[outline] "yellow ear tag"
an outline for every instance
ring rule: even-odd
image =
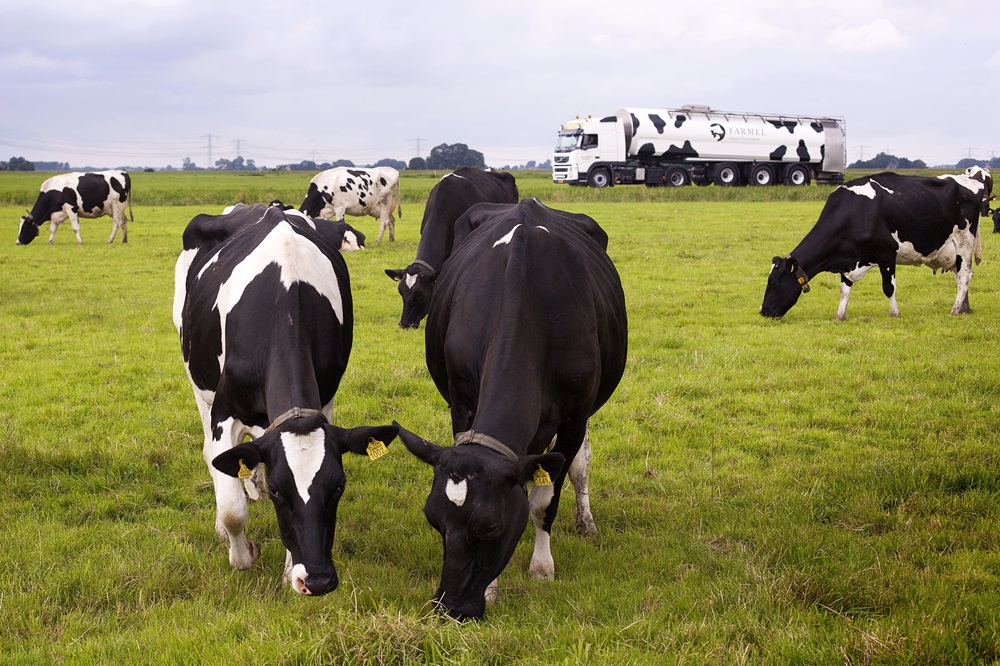
[[[388,449],[385,444],[381,441],[373,438],[369,438],[367,449],[367,452],[371,460],[376,460],[388,453]]]
[[[253,473],[244,463],[243,459],[239,459],[239,470],[237,475],[239,479],[248,479],[252,478]]]
[[[534,485],[539,486],[545,486],[552,485],[552,481],[550,475],[539,465],[533,476]]]

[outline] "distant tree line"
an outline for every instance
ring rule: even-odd
[[[7,161],[0,161],[0,171],[35,171],[36,169],[35,165],[31,162],[22,157],[12,157]]]
[[[966,169],[972,166],[979,166],[981,167],[986,166],[992,169],[1000,168],[1000,157],[996,157],[989,160],[978,160],[967,158],[961,160],[955,165],[959,169]]]
[[[926,162],[920,160],[911,160],[884,153],[880,153],[872,159],[865,161],[858,161],[848,166],[848,168],[855,169],[910,169],[927,168]]]

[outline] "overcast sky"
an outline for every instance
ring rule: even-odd
[[[18,155],[34,161],[64,161],[76,166],[180,166],[186,156],[201,167],[219,158],[251,158],[260,166],[345,159],[364,165],[387,157],[407,161],[441,143],[463,143],[482,152],[491,167],[549,159],[558,124],[577,115],[611,116],[619,107],[669,108],[701,103],[720,110],[842,117],[846,119],[849,162],[886,152],[935,165],[1000,155],[1000,39],[993,6],[980,0],[716,0],[710,1],[507,0],[503,2],[455,2],[299,0],[269,3],[234,0],[5,0],[0,5],[4,36],[0,43],[0,161]]]

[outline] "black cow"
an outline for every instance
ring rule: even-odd
[[[423,512],[431,525],[443,535],[445,564],[434,600],[448,614],[459,619],[482,617],[487,598],[495,598],[496,578],[506,566],[531,514],[535,527],[535,547],[529,570],[535,579],[553,579],[555,570],[548,541],[567,469],[577,493],[579,532],[596,533],[586,496],[590,456],[587,420],[609,399],[623,375],[627,349],[627,320],[621,279],[606,252],[607,234],[589,217],[549,209],[530,198],[516,204],[478,204],[469,209],[456,224],[456,249],[441,271],[428,318],[425,341],[427,365],[438,390],[449,404],[455,447],[437,446],[400,427],[399,436],[409,451],[434,468],[434,482]],[[530,501],[524,485],[534,480]]]
[[[122,233],[122,243],[127,243],[127,223],[132,217],[130,193],[131,186],[129,173],[118,170],[95,172],[75,172],[58,175],[44,181],[40,189],[40,193],[32,209],[20,222],[17,244],[26,245],[39,235],[39,227],[46,222],[50,222],[49,244],[53,243],[58,225],[69,219],[79,245],[83,243],[80,232],[79,218],[96,218],[107,215],[113,218],[113,230],[107,242],[112,244],[120,228]],[[129,219],[125,215],[125,204],[128,203]]]
[[[921,265],[955,272],[958,287],[957,296],[950,314],[970,313],[968,292],[973,274],[973,261],[980,262],[982,257],[979,230],[979,217],[987,212],[992,179],[988,170],[974,167],[962,175],[949,175],[936,178],[881,173],[849,181],[831,193],[814,227],[787,257],[774,257],[760,311],[763,316],[781,317],[796,303],[801,293],[808,291],[808,281],[820,272],[841,273],[840,302],[836,318],[844,320],[852,285],[874,266],[878,266],[882,277],[883,291],[889,300],[890,315],[900,317],[895,295],[896,265]]]
[[[396,426],[340,428],[330,424],[334,396],[347,364],[353,341],[353,314],[348,272],[332,227],[314,222],[299,213],[261,205],[236,207],[229,215],[195,217],[184,231],[184,249],[177,261],[173,317],[179,332],[184,361],[204,427],[204,454],[216,491],[216,532],[229,542],[229,564],[238,569],[249,569],[260,551],[244,534],[249,508],[239,479],[245,479],[247,493],[255,500],[263,489],[261,462],[266,467],[267,485],[287,552],[285,576],[297,593],[320,595],[336,589],[339,580],[331,557],[337,506],[346,482],[341,460],[343,452],[363,453],[395,438]],[[241,444],[247,434],[258,438]]]
[[[418,328],[421,320],[427,315],[437,273],[452,251],[455,221],[472,205],[482,202],[505,203],[512,204],[517,203],[519,195],[514,176],[509,173],[465,167],[445,175],[430,192],[420,228],[421,235],[414,262],[404,269],[385,269],[386,274],[398,282],[398,290],[404,303],[399,325],[403,328]]]

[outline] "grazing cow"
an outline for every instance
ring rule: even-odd
[[[357,216],[369,215],[379,220],[380,226],[377,241],[381,243],[384,233],[388,227],[390,240],[394,242],[394,225],[393,208],[402,218],[398,171],[390,167],[376,167],[368,169],[339,167],[323,171],[312,178],[300,210],[311,217],[343,222],[345,213]]]
[[[937,177],[903,176],[888,172],[858,178],[836,188],[829,197],[814,227],[787,257],[774,257],[760,313],[769,317],[781,317],[796,303],[801,293],[809,291],[808,281],[820,272],[841,273],[840,302],[835,318],[844,320],[852,285],[874,266],[878,266],[882,277],[883,292],[889,300],[890,315],[901,316],[896,301],[895,265],[921,265],[955,272],[958,289],[951,315],[970,312],[968,292],[973,273],[973,263],[982,260],[978,218],[987,211],[992,179],[988,170],[975,167],[964,174]]]
[[[437,446],[400,427],[400,438],[409,451],[434,468],[434,481],[423,512],[431,526],[441,533],[445,545],[441,581],[433,599],[443,611],[458,619],[482,617],[487,599],[495,599],[496,580],[509,561],[530,515],[535,525],[535,547],[529,570],[535,579],[553,579],[555,570],[549,547],[550,533],[567,469],[577,493],[577,530],[586,535],[597,531],[589,508],[587,485],[590,457],[588,419],[608,400],[623,375],[627,349],[627,319],[620,277],[606,252],[607,235],[590,217],[548,209],[532,198],[516,204],[476,204],[457,223],[455,251],[442,269],[426,326],[426,358],[431,377],[449,405],[456,446]],[[530,500],[524,485],[534,480]]]
[[[329,238],[335,241],[341,251],[346,252],[362,250],[365,248],[365,235],[345,222],[323,220],[322,224],[332,227],[332,231],[328,229],[324,230],[324,234]],[[289,214],[301,215],[306,218],[300,211],[296,211],[293,206],[285,206],[280,200],[274,199],[267,205],[278,208]],[[223,214],[228,214],[248,205],[241,203],[224,207]],[[266,207],[262,204],[253,204],[250,206],[254,207],[262,213]]]
[[[364,453],[377,442],[388,443],[396,436],[396,426],[341,428],[330,424],[334,396],[348,361],[353,339],[353,314],[348,272],[332,227],[276,206],[239,206],[227,215],[194,217],[184,232],[184,247],[175,270],[174,322],[179,331],[183,358],[204,427],[204,456],[216,490],[216,532],[229,543],[229,562],[235,569],[248,569],[259,556],[259,548],[245,537],[249,508],[239,479],[246,480],[246,492],[255,500],[263,488],[261,463],[266,467],[266,483],[287,553],[284,576],[299,594],[321,595],[336,589],[339,580],[331,556],[337,507],[346,483],[341,459],[344,452]],[[240,444],[247,434],[258,438]]]
[[[452,251],[455,222],[470,206],[482,202],[517,204],[519,196],[514,176],[509,173],[463,167],[444,176],[430,192],[420,229],[421,234],[414,262],[404,269],[385,269],[386,274],[398,282],[398,290],[403,301],[403,308],[399,326],[403,328],[417,328],[428,311],[437,273]]]
[[[112,232],[107,242],[112,244],[120,228],[122,233],[122,243],[127,243],[127,223],[132,217],[130,193],[131,187],[129,174],[119,170],[95,172],[75,172],[58,175],[44,181],[40,189],[40,193],[31,211],[21,218],[17,244],[28,245],[39,233],[40,225],[50,221],[49,245],[53,243],[58,225],[69,219],[79,245],[83,243],[80,232],[79,218],[96,218],[107,215],[113,218]],[[128,204],[129,218],[125,216],[126,203]]]

